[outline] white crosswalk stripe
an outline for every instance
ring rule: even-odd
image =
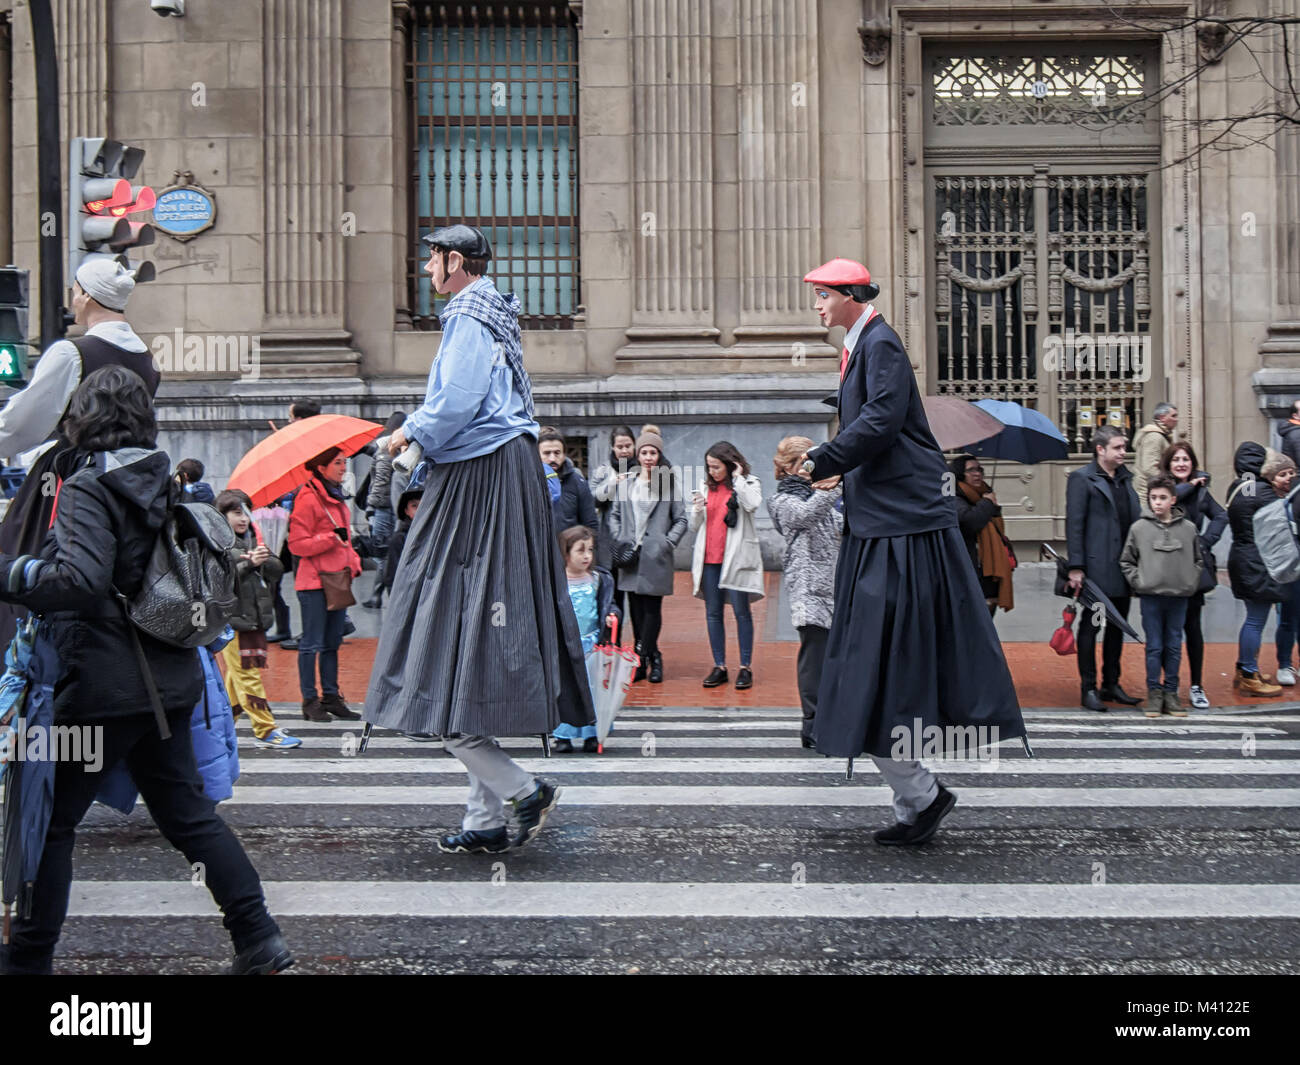
[[[543,758],[539,737],[505,738],[501,743],[530,771],[562,786],[561,802],[542,835],[525,850],[482,856],[442,856],[433,844],[437,833],[457,827],[467,791],[462,767],[439,746],[377,729],[365,754],[356,754],[361,722],[307,723],[283,713],[280,724],[305,741],[296,751],[254,750],[246,722],[239,725],[242,778],[220,809],[241,836],[262,877],[270,906],[311,969],[311,957],[347,955],[350,919],[397,921],[422,943],[432,934],[418,921],[534,921],[545,944],[571,950],[564,928],[581,922],[626,922],[664,954],[679,954],[695,922],[713,920],[710,933],[726,940],[728,923],[812,918],[898,922],[939,919],[1064,921],[1107,951],[1106,922],[1137,922],[1173,956],[1187,953],[1188,922],[1300,919],[1300,861],[1286,843],[1300,826],[1300,711],[1216,712],[1154,722],[1127,711],[1102,716],[1033,710],[1026,713],[1035,759],[1013,740],[982,752],[987,761],[952,759],[929,762],[958,795],[958,805],[932,844],[920,852],[875,846],[869,832],[891,822],[890,795],[868,758],[857,760],[854,780],[845,780],[845,763],[799,747],[794,709],[631,708],[598,756],[575,753]],[[132,957],[167,957],[174,937],[213,923],[216,908],[161,840],[123,827],[122,816],[97,807],[86,828],[101,845],[79,857],[63,951],[71,956],[104,956],[103,971],[129,971],[135,963],[114,953],[103,919],[113,918],[134,929]],[[974,925],[955,925],[953,954],[984,950]],[[792,953],[803,949],[798,933],[771,932]],[[1025,940],[1023,959],[1037,959],[1035,940]],[[870,953],[869,935],[854,950]]]

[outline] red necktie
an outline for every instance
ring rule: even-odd
[[[842,353],[840,371],[841,381],[843,378],[846,371],[848,361],[850,357],[850,352],[847,346],[844,346]]]

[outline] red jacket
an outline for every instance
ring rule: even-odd
[[[348,503],[330,497],[314,476],[296,495],[289,525],[288,544],[290,552],[300,560],[294,583],[296,590],[311,590],[321,588],[320,572],[334,572],[350,569],[354,578],[360,576],[362,569],[360,559],[350,542],[350,517]],[[341,541],[334,530],[338,526],[347,532],[348,542]]]

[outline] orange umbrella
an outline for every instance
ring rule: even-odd
[[[269,505],[306,483],[311,476],[303,463],[332,448],[339,448],[344,455],[352,455],[383,432],[383,426],[362,419],[336,414],[323,414],[293,421],[256,445],[241,459],[228,482],[228,488],[242,490],[250,496],[254,508]]]

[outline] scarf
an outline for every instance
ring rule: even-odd
[[[777,492],[796,495],[801,501],[805,501],[813,496],[815,490],[809,481],[796,475],[785,475],[777,482]]]
[[[323,488],[329,496],[340,502],[347,502],[341,485],[330,481],[326,479],[317,471],[313,471],[313,475],[319,486]]]
[[[1009,552],[1004,532],[1004,523],[1001,516],[995,516],[980,531],[977,538],[981,574],[985,577],[995,578],[998,582],[997,605],[1008,611],[1014,607],[1013,587]],[[983,493],[962,481],[957,486],[965,498],[973,505],[979,502],[982,495],[992,490],[987,484]]]
[[[257,630],[238,633],[239,659],[241,668],[264,669],[268,667],[268,642],[264,631]]]

